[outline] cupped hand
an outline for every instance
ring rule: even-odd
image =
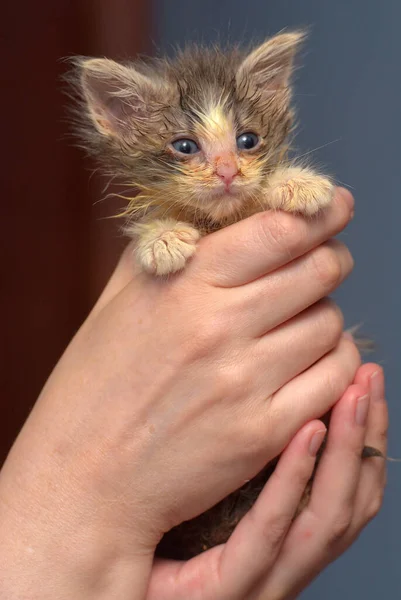
[[[325,566],[334,560],[350,546],[365,526],[377,513],[381,506],[386,476],[385,460],[380,458],[360,459],[364,444],[371,444],[386,454],[388,417],[384,393],[383,371],[376,364],[367,364],[358,369],[354,384],[350,386],[333,410],[326,447],[317,469],[308,506],[294,519],[302,495],[315,466],[315,455],[326,429],[320,421],[313,421],[302,427],[283,452],[275,472],[266,485],[254,506],[239,524],[228,542],[186,562],[155,559],[146,600],[267,600],[293,600]]]
[[[151,555],[163,532],[209,508],[254,475],[282,450],[306,422],[320,417],[330,409],[353,380],[361,359],[352,341],[342,338],[342,314],[332,302],[324,299],[349,274],[353,261],[342,243],[327,240],[344,228],[352,214],[352,199],[346,191],[338,191],[331,207],[312,221],[284,213],[264,212],[204,238],[195,257],[181,274],[164,281],[133,272],[133,256],[127,250],[95,308],[76,335],[48,381],[9,456],[0,475],[0,499],[6,536],[13,540],[18,561],[24,561],[27,547],[32,561],[39,555],[41,539],[46,538],[46,554],[51,556],[57,573],[65,571],[71,560],[70,546],[78,547],[94,573],[97,564],[107,564],[106,557],[94,558],[101,550],[128,566],[128,558],[140,552]],[[21,528],[34,545],[21,546]]]

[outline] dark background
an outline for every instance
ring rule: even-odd
[[[64,121],[66,100],[62,95],[59,77],[66,67],[59,59],[74,54],[101,55],[124,58],[159,47],[168,52],[174,44],[192,40],[260,40],[286,27],[311,26],[310,35],[302,56],[304,66],[297,76],[296,98],[301,126],[296,140],[297,154],[313,151],[314,161],[351,189],[356,197],[356,217],[343,236],[357,261],[355,271],[336,296],[349,325],[363,321],[365,329],[379,345],[373,358],[385,366],[390,413],[390,455],[401,457],[401,387],[399,341],[401,330],[400,238],[401,140],[401,3],[397,0],[176,0],[43,0],[39,3],[14,2],[3,8],[0,33],[2,145],[0,176],[2,211],[0,244],[1,276],[1,311],[0,464],[64,347],[82,322],[105,282],[124,243],[114,221],[103,218],[113,213],[112,202],[95,204],[102,194],[99,180],[90,177],[90,165],[66,137],[68,129]],[[311,600],[399,598],[401,590],[401,464],[389,464],[388,488],[382,511],[347,554],[326,570],[302,597]]]
[[[112,202],[94,204],[102,195],[102,183],[91,175],[92,164],[72,145],[66,120],[66,106],[69,101],[60,78],[67,68],[64,58],[77,54],[126,58],[149,49],[151,24],[149,2],[136,0],[42,0],[38,3],[26,0],[22,2],[8,2],[2,7],[0,25],[0,69],[2,89],[0,96],[1,138],[0,186],[1,210],[0,260],[0,308],[3,317],[0,332],[0,465],[55,363],[94,302],[109,274],[124,243],[114,221],[104,218],[113,214]]]

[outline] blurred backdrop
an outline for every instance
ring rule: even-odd
[[[401,457],[401,386],[399,341],[401,333],[400,231],[401,147],[401,36],[401,3],[397,0],[273,0],[152,0],[44,0],[39,4],[25,1],[6,4],[0,26],[2,93],[0,98],[3,148],[0,172],[2,208],[1,257],[2,308],[0,426],[0,465],[54,364],[89,310],[110,273],[124,244],[115,221],[105,219],[113,213],[113,201],[97,203],[102,194],[100,180],[91,177],[90,164],[71,144],[65,119],[65,99],[59,78],[67,66],[60,59],[74,54],[103,55],[123,59],[139,53],[170,52],[173,45],[193,40],[260,40],[286,27],[310,26],[310,36],[303,55],[304,66],[297,76],[296,95],[300,125],[296,142],[298,154],[311,152],[315,161],[352,190],[356,198],[356,217],[342,237],[350,247],[356,260],[355,271],[336,296],[349,325],[363,321],[365,329],[379,344],[374,358],[385,367],[390,408],[390,455]],[[401,464],[390,463],[385,507],[349,552],[323,573],[301,598],[318,600],[398,598],[401,591]]]

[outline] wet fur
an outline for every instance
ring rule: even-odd
[[[98,159],[106,174],[121,181],[133,193],[126,192],[127,206],[124,213],[127,218],[126,232],[137,241],[136,257],[144,270],[161,276],[182,269],[195,250],[199,236],[244,218],[258,211],[274,208],[298,212],[308,215],[314,214],[330,202],[333,188],[331,182],[306,166],[291,164],[287,157],[289,135],[293,127],[294,113],[291,103],[292,89],[290,84],[295,54],[304,37],[300,31],[276,36],[250,52],[234,48],[230,49],[193,47],[178,52],[174,58],[151,59],[123,65],[107,59],[79,59],[72,79],[81,101],[77,111],[78,132],[86,149]],[[215,171],[219,153],[237,160],[240,175],[235,181],[235,195],[219,194]],[[179,157],[172,151],[171,141],[181,136],[194,138],[210,151],[198,156]],[[254,131],[261,137],[259,146],[255,151],[238,153],[234,143],[236,133]],[[165,219],[181,224],[166,232]]]
[[[331,202],[333,188],[331,181],[305,165],[291,163],[288,158],[289,137],[294,123],[291,81],[295,56],[303,37],[302,31],[279,34],[253,50],[190,47],[177,53],[173,59],[164,58],[121,64],[105,59],[77,59],[71,80],[79,99],[75,111],[76,130],[86,150],[97,158],[105,174],[120,181],[129,191],[126,195],[126,231],[136,242],[136,258],[143,269],[156,275],[167,275],[183,268],[196,250],[196,244],[201,236],[263,210],[276,208],[312,216]],[[165,535],[158,548],[158,554],[172,558],[188,558],[214,545],[225,542],[240,519],[251,507],[274,467],[274,461],[254,479],[199,517],[181,525]],[[223,159],[238,166],[234,195],[221,190],[221,182],[215,171]],[[196,139],[204,150],[197,156],[177,156],[170,143],[179,136]],[[259,147],[249,152],[239,152],[235,145],[235,135],[249,131],[257,133],[261,139]],[[308,501],[308,489],[300,508]]]

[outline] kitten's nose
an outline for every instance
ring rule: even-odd
[[[217,163],[216,168],[216,173],[223,181],[226,185],[228,187],[239,173],[238,166],[236,162],[232,160],[222,160]]]

